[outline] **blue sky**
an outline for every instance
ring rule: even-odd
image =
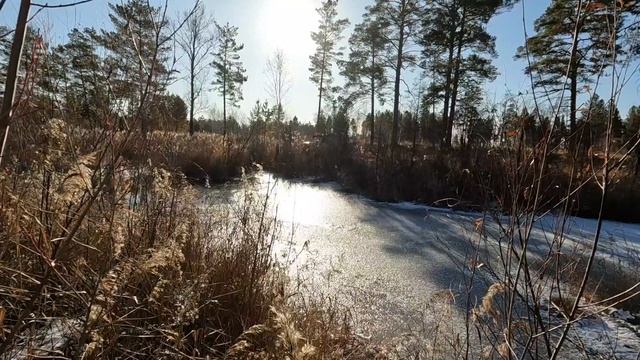
[[[292,85],[285,102],[288,114],[297,116],[303,121],[312,121],[316,110],[317,96],[315,87],[308,79],[309,55],[313,52],[314,46],[309,35],[316,27],[317,19],[314,9],[319,5],[320,0],[202,0],[208,10],[221,24],[226,22],[239,27],[239,38],[246,46],[241,55],[246,67],[249,80],[244,86],[244,101],[238,111],[240,116],[248,114],[255,101],[269,99],[265,90],[266,81],[264,71],[266,59],[278,48],[283,50],[287,59]],[[524,62],[512,59],[516,50],[524,41],[522,14],[524,8],[528,33],[533,34],[533,21],[543,13],[550,0],[529,0],[517,4],[514,8],[495,17],[489,24],[489,31],[496,36],[498,56],[494,63],[500,74],[496,80],[486,85],[486,101],[498,102],[510,94],[526,94],[518,98],[522,101],[529,101],[529,79],[523,74]],[[109,28],[107,0],[95,0],[90,3],[64,9],[50,9],[40,13],[33,24],[44,29],[50,41],[56,43],[64,41],[69,30],[75,27]],[[340,5],[340,15],[351,20],[351,28],[360,20],[365,7],[374,0],[341,0]],[[627,85],[619,103],[620,112],[625,116],[630,105],[639,104],[638,89],[640,82],[637,76]],[[19,0],[8,0],[0,16],[0,24],[12,26]],[[175,15],[188,9],[193,5],[193,0],[169,0],[170,13]],[[220,101],[216,93],[208,91],[203,109],[220,108]],[[169,89],[178,95],[187,96],[185,82],[178,82]],[[50,5],[68,2],[72,0],[48,0]],[[407,83],[411,83],[413,75],[407,73]],[[604,85],[600,92],[608,91]],[[159,0],[151,0],[156,5]]]

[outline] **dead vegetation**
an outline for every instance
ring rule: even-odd
[[[154,165],[154,161],[118,163],[107,176],[102,175],[115,163],[108,162],[109,154],[79,152],[92,144],[75,136],[73,128],[53,119],[32,134],[40,140],[6,165],[0,180],[1,191],[0,220],[2,224],[0,255],[0,308],[3,314],[1,349],[7,357],[42,356],[94,358],[145,357],[149,358],[212,357],[271,359],[300,359],[341,358],[346,350],[355,358],[369,358],[367,345],[356,339],[340,316],[329,317],[324,308],[310,309],[303,313],[289,302],[285,275],[270,253],[277,230],[260,197],[248,195],[236,212],[228,213],[197,206],[197,194],[182,175]],[[76,224],[78,213],[86,212],[84,220]],[[87,208],[87,198],[96,198]]]

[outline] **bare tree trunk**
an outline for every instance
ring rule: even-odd
[[[142,134],[146,137],[147,129],[147,117],[149,115],[148,113],[141,116],[140,121],[140,129]],[[139,79],[142,79],[145,73],[144,62],[143,64],[141,56],[138,56],[138,73]],[[138,87],[139,87],[139,100],[142,104],[142,97],[144,96],[145,88],[141,83]],[[138,33],[138,39],[142,39],[142,34]],[[140,44],[136,45],[140,47]],[[139,49],[138,52],[139,54]]]
[[[195,56],[191,56],[190,63],[190,99],[189,130],[190,136],[194,136],[194,118],[195,96],[196,98],[195,91],[195,70],[196,72],[195,65]],[[195,55],[195,47],[196,45],[194,36],[193,47],[194,53]]]
[[[375,80],[373,76],[371,78],[371,105],[370,134],[370,145],[373,146],[375,141]]]
[[[227,131],[227,124],[226,99],[226,92],[227,88],[226,81],[226,74],[224,74],[223,77],[223,139],[226,139]]]
[[[398,146],[398,131],[400,116],[400,111],[399,107],[400,99],[400,89],[401,75],[403,63],[403,56],[405,25],[403,18],[400,25],[400,29],[398,46],[398,50],[395,73],[394,98],[393,122],[392,131],[391,145],[392,149]]]
[[[573,134],[576,130],[577,106],[577,97],[578,93],[577,88],[577,66],[578,66],[577,62],[572,65],[570,76],[571,85],[570,92],[570,133]]]
[[[640,175],[640,146],[636,146],[635,149],[635,155],[636,161],[634,171],[634,180],[637,180],[639,175]],[[637,136],[639,138],[635,141],[639,141],[640,139],[640,131]]]
[[[19,69],[27,27],[28,18],[31,0],[22,0],[19,11],[11,52],[5,83],[5,91],[0,112],[0,134],[4,134],[0,151],[0,166],[4,157],[4,153],[8,136],[10,121],[13,112],[15,97],[15,93]]]
[[[456,114],[456,108],[458,91],[459,87],[462,57],[462,50],[465,32],[465,25],[467,13],[467,8],[463,4],[463,11],[460,23],[461,28],[457,40],[458,42],[455,63],[455,68],[453,71],[453,76],[450,111],[448,116],[447,143],[450,147],[452,143],[452,132]]]
[[[324,75],[326,63],[325,64],[326,57],[326,53],[323,53],[323,59],[322,63],[323,63],[321,71],[319,89],[318,102],[318,106],[317,119],[316,126],[320,123],[321,115],[322,98],[323,94],[324,79]]]
[[[413,120],[413,126],[412,131],[413,129],[412,147],[410,165],[409,170],[410,174],[413,169],[415,164],[415,160],[417,152],[417,141],[419,122],[418,124],[418,120],[417,114]]]
[[[570,119],[569,123],[570,137],[570,150],[574,150],[577,144],[575,131],[576,131],[577,106],[578,86],[578,72],[579,62],[577,58],[578,54],[578,41],[574,41],[571,48],[570,67],[568,76],[570,81]],[[582,29],[582,21],[578,18],[575,30],[575,34],[580,34]],[[578,7],[578,14],[580,13],[580,9]],[[579,5],[582,3],[580,0]]]
[[[455,44],[454,40],[456,24],[452,22],[450,29],[450,38],[448,52],[447,71],[446,69],[445,82],[444,102],[442,120],[444,128],[444,137],[442,140],[442,146],[446,148],[451,147],[452,126],[450,126],[449,113],[451,93],[452,70],[454,58]]]
[[[320,122],[321,116],[322,97],[323,95],[323,80],[321,75],[321,79],[319,89],[318,101],[317,116],[317,120],[316,125],[317,127]]]

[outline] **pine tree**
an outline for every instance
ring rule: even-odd
[[[97,120],[101,118],[102,111],[109,108],[108,95],[104,85],[107,81],[103,67],[103,60],[96,52],[98,44],[96,40],[98,36],[96,31],[92,28],[87,28],[83,30],[72,29],[68,36],[69,40],[66,44],[60,45],[54,49],[55,60],[64,70],[62,74],[64,85],[65,106],[68,112],[77,116],[79,120],[86,125],[99,126]]]
[[[187,111],[188,107],[182,98],[173,94],[163,94],[154,97],[152,101],[151,111],[150,126],[157,129],[161,129],[167,131],[182,131],[186,125],[186,122],[188,115]]]
[[[323,0],[320,7],[316,10],[320,17],[320,24],[318,30],[310,35],[316,45],[316,49],[314,54],[310,56],[311,64],[309,70],[311,73],[310,79],[318,88],[318,106],[317,123],[320,124],[322,113],[322,104],[323,98],[327,96],[331,89],[332,79],[332,70],[335,60],[343,54],[338,47],[338,43],[342,38],[342,34],[350,22],[346,19],[338,19],[337,0]]]
[[[465,86],[465,90],[462,94],[460,101],[460,106],[459,113],[456,118],[456,123],[462,130],[460,137],[460,143],[463,147],[468,146],[476,146],[487,143],[491,140],[491,134],[493,130],[491,123],[482,117],[479,108],[482,98],[480,88],[477,86]]]
[[[629,111],[629,113],[625,122],[625,133],[628,138],[639,135],[640,133],[640,106],[632,106]]]
[[[217,50],[214,55],[214,59],[212,65],[215,71],[215,79],[213,83],[221,96],[223,101],[223,137],[227,136],[227,104],[235,108],[243,98],[242,93],[242,84],[247,81],[246,71],[240,58],[239,52],[244,49],[244,45],[238,43],[237,39],[238,35],[238,28],[227,23],[226,25],[220,25],[216,23],[218,35],[218,45]]]
[[[544,88],[545,92],[552,93],[569,90],[569,129],[572,134],[576,131],[577,107],[580,85],[586,85],[591,82],[591,78],[610,63],[611,55],[609,45],[611,33],[610,25],[614,23],[611,11],[611,3],[619,3],[613,0],[605,0],[597,2],[580,2],[576,0],[553,0],[542,16],[536,20],[535,25],[536,34],[527,40],[526,46],[519,48],[515,58],[526,58],[528,54],[532,64],[526,67],[526,74],[533,74],[535,86]],[[620,24],[614,25],[617,32],[620,28]],[[583,4],[582,8],[578,8],[579,3]],[[568,74],[568,83],[564,80]],[[623,50],[616,46],[616,51]],[[621,16],[619,22],[623,21]],[[566,82],[567,86],[563,87]]]
[[[29,88],[32,94],[42,99],[44,94],[48,97],[56,95],[51,92],[51,88],[54,77],[53,73],[56,69],[53,65],[49,63],[49,57],[51,53],[47,43],[43,39],[40,29],[29,26],[26,30],[18,76],[19,79],[23,79],[28,76],[30,79],[29,84]],[[6,27],[0,25],[0,35],[7,34],[0,38],[0,82],[3,86],[0,90],[0,95],[4,95],[4,85],[6,80],[13,37],[13,32]],[[24,81],[18,80],[16,88],[18,94],[24,90],[20,88],[25,85]],[[31,88],[30,84],[36,85]]]
[[[622,134],[623,127],[619,111],[615,105],[611,101],[607,102],[595,94],[590,101],[589,105],[582,112],[581,117],[577,122],[579,128],[584,128],[581,138],[583,146],[587,149],[593,145],[597,145],[605,139],[610,117],[612,124],[612,138],[619,138]]]
[[[333,111],[331,116],[330,127],[331,134],[332,132],[338,140],[340,145],[344,145],[348,143],[350,126],[349,111],[353,104],[350,98],[345,98],[341,96],[335,102]]]
[[[113,27],[113,31],[102,31],[98,38],[100,45],[109,52],[105,60],[108,70],[111,74],[111,90],[117,101],[122,104],[125,111],[131,113],[140,106],[146,91],[149,94],[158,94],[164,92],[169,74],[166,64],[168,60],[169,46],[163,45],[158,49],[155,41],[157,29],[166,29],[168,21],[160,22],[160,8],[151,6],[144,0],[130,0],[126,3],[109,4],[110,13],[109,17]],[[150,108],[146,105],[140,123],[142,132],[146,132]]]
[[[444,0],[436,2],[429,3],[422,21],[422,33],[420,37],[420,43],[423,48],[423,67],[429,68],[433,81],[429,92],[431,97],[442,99],[443,103],[442,117],[445,128],[444,137],[442,141],[442,146],[451,147],[453,127],[457,122],[456,115],[458,96],[461,90],[465,92],[471,92],[465,85],[473,87],[481,82],[494,79],[498,73],[492,63],[492,58],[496,57],[495,44],[495,38],[488,33],[487,24],[502,6],[506,6],[509,2],[498,0]]]
[[[328,120],[324,114],[320,114],[322,115],[317,119],[314,129],[315,128],[316,133],[321,135],[325,135],[329,132],[328,128],[327,121]]]
[[[57,104],[60,100],[61,86],[61,80],[64,76],[65,70],[65,66],[56,60],[56,55],[49,46],[42,35],[41,29],[28,27],[26,30],[21,59],[21,64],[18,71],[18,83],[16,84],[17,94],[22,93],[22,96],[30,98],[29,104],[26,105],[33,110],[41,112],[48,117],[56,116],[56,112]]]
[[[7,35],[0,37],[0,83],[5,84],[6,80],[6,76],[10,53],[11,49],[11,45],[10,36]],[[10,32],[9,28],[0,24],[0,35],[7,34]],[[3,85],[0,95],[3,95],[4,91],[4,87]]]
[[[640,141],[640,106],[632,106],[630,109],[624,125],[625,140],[629,146],[633,146]],[[636,164],[634,172],[634,176],[637,177],[640,173],[640,146],[636,146],[634,151],[636,159]]]
[[[382,38],[385,39],[388,50],[385,61],[394,73],[394,92],[393,121],[391,139],[391,143],[394,147],[398,145],[399,127],[399,123],[401,115],[400,108],[400,99],[401,91],[402,73],[407,67],[415,62],[415,57],[411,52],[411,42],[417,31],[422,13],[420,4],[418,0],[376,0],[373,6],[367,10],[372,14],[381,27]]]
[[[370,144],[373,145],[375,140],[375,110],[376,98],[383,103],[386,93],[387,77],[386,77],[383,57],[386,52],[386,43],[383,37],[380,24],[367,13],[364,17],[364,21],[356,26],[352,35],[349,40],[350,51],[348,60],[341,63],[343,69],[342,74],[346,77],[347,81],[346,87],[351,93],[353,99],[370,96],[370,113],[368,117],[370,133]]]

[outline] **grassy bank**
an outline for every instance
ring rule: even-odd
[[[257,164],[274,173],[288,178],[313,177],[340,182],[347,189],[383,201],[412,201],[437,206],[476,210],[489,208],[506,210],[515,203],[526,203],[532,195],[518,185],[533,181],[535,167],[521,173],[525,165],[518,162],[521,156],[510,149],[486,148],[440,150],[417,145],[406,145],[393,150],[383,145],[372,148],[357,141],[344,143],[335,137],[316,139],[294,138],[290,142],[268,136],[244,138],[232,136],[223,142],[222,136],[212,134],[197,134],[192,137],[183,133],[156,132],[145,137],[137,136],[124,153],[127,158],[136,162],[149,161],[185,174],[191,181],[202,184],[207,180],[212,183],[220,183],[240,176],[245,171],[251,171]],[[597,217],[601,191],[596,184],[588,179],[597,163],[572,163],[565,153],[559,152],[549,156],[541,188],[546,196],[540,210],[555,209],[571,191],[571,203],[568,210],[571,214],[586,217]],[[625,168],[628,164],[623,164],[623,171],[618,172],[610,189],[604,211],[605,219],[632,222],[640,222],[640,196],[636,190],[638,181]]]
[[[0,177],[0,295],[0,352],[9,358],[38,356],[82,358],[195,358],[216,357],[234,359],[315,359],[351,357],[365,359],[382,353],[352,335],[348,322],[336,309],[296,306],[287,288],[287,277],[270,255],[276,234],[274,220],[264,212],[263,199],[247,196],[238,212],[231,214],[199,206],[199,196],[182,174],[171,170],[171,162],[186,156],[178,146],[173,158],[148,157],[148,161],[114,160],[113,150],[101,151],[106,141],[121,144],[116,137],[99,140],[100,134],[84,132],[57,121],[51,121],[40,127],[31,127],[28,138],[15,138],[8,149],[14,156],[4,164]]]

